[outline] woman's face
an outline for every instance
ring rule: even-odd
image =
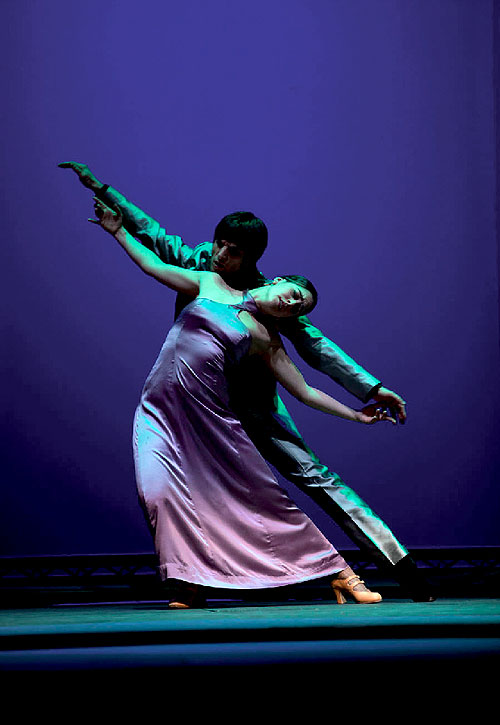
[[[311,309],[313,302],[313,296],[310,292],[297,284],[277,277],[273,282],[265,287],[267,293],[262,301],[260,306],[263,312],[274,317],[294,317],[305,314]]]

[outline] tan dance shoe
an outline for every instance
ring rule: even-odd
[[[345,593],[349,594],[354,599],[356,603],[361,603],[368,604],[382,602],[382,596],[378,593],[367,590],[363,591],[356,591],[355,587],[365,582],[358,576],[354,575],[347,578],[337,578],[332,581],[331,585],[335,593],[338,605],[346,603]]]
[[[203,608],[206,604],[206,600],[201,588],[199,585],[184,581],[171,579],[168,582],[170,593],[170,600],[168,606],[169,609],[180,609]]]

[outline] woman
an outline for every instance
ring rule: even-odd
[[[230,409],[226,376],[244,355],[261,355],[280,383],[299,400],[326,413],[368,424],[393,418],[369,405],[360,412],[350,409],[324,393],[308,386],[286,353],[271,318],[304,314],[313,308],[318,297],[312,284],[300,277],[277,278],[270,284],[243,293],[228,286],[217,273],[187,270],[165,263],[144,247],[122,227],[122,217],[96,198],[97,223],[114,236],[133,260],[147,273],[162,283],[194,298],[173,326],[146,381],[134,420],[134,454],[139,494],[153,530],[161,577],[179,582],[170,608],[183,608],[195,605],[201,586],[236,588],[259,588],[279,586],[335,574],[332,584],[338,603],[345,603],[345,592],[362,604],[381,601],[381,595],[370,592],[316,526],[287,496]]]

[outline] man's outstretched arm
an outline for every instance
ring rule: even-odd
[[[392,409],[401,423],[405,423],[406,417],[405,401],[396,393],[383,386],[381,382],[367,371],[320,331],[317,327],[311,324],[306,315],[295,319],[280,322],[279,328],[281,333],[290,340],[301,357],[312,367],[326,374],[352,394],[365,403],[372,399]]]
[[[119,208],[123,218],[123,226],[145,246],[153,251],[166,263],[189,268],[198,268],[200,262],[198,258],[199,254],[205,252],[208,257],[210,252],[208,244],[206,250],[197,250],[196,255],[191,247],[185,244],[179,236],[167,234],[166,230],[154,219],[130,202],[120,192],[106,184],[102,183],[90,170],[86,164],[74,162],[64,162],[59,164],[59,168],[68,168],[75,172],[83,186],[89,189],[100,199],[110,206]]]

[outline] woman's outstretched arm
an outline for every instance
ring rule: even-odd
[[[287,354],[280,340],[276,338],[263,358],[272,371],[276,378],[292,395],[305,404],[326,413],[364,424],[370,424],[385,420],[396,424],[395,418],[390,417],[387,411],[373,404],[365,406],[362,410],[355,410],[341,403],[322,391],[312,387],[307,384],[301,373]]]
[[[131,235],[122,225],[122,217],[119,208],[113,210],[96,197],[94,197],[94,206],[97,219],[88,219],[88,221],[99,225],[115,238],[135,263],[146,273],[172,289],[195,297],[199,293],[200,277],[203,272],[185,270],[177,266],[163,263],[157,255],[145,247]]]

